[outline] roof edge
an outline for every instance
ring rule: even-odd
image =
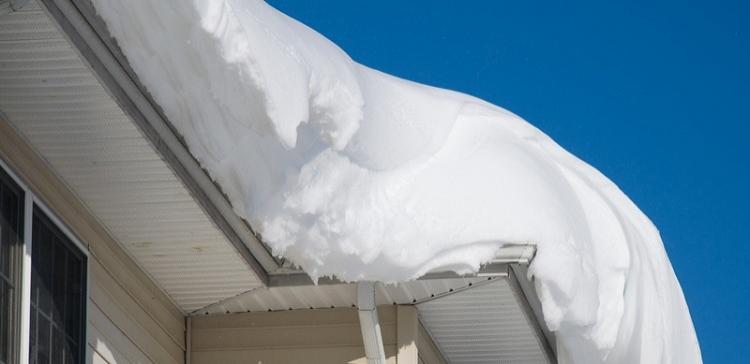
[[[500,247],[494,259],[482,265],[476,273],[468,274],[459,274],[452,271],[432,271],[420,276],[417,280],[443,279],[458,278],[507,276],[511,265],[528,265],[534,257],[536,250],[536,246],[532,244],[508,244]],[[339,280],[334,277],[321,277],[315,282],[310,278],[308,274],[301,270],[291,270],[284,272],[277,272],[269,275],[268,287],[279,287],[321,285],[339,284],[352,283]]]
[[[42,6],[65,34],[105,88],[183,183],[196,201],[225,236],[240,256],[264,284],[268,285],[270,273],[278,269],[280,265],[254,233],[248,224],[236,214],[227,198],[189,151],[182,139],[140,82],[89,1],[85,0],[39,0]]]

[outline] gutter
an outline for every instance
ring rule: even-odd
[[[432,271],[416,279],[419,280],[444,279],[458,278],[487,277],[503,277],[508,276],[509,267],[514,264],[528,265],[534,257],[536,250],[535,244],[507,244],[499,249],[494,259],[482,265],[476,274],[461,275],[451,271]],[[307,273],[301,270],[280,270],[269,275],[269,279],[267,287],[280,287],[322,285],[345,284],[351,282],[345,282],[333,277],[320,277],[317,282],[313,282]]]

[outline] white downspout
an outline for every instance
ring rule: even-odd
[[[385,364],[386,360],[383,341],[375,302],[374,282],[359,282],[357,285],[357,299],[359,319],[363,338],[366,356],[368,364]]]

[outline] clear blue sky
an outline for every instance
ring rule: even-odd
[[[618,2],[596,1],[584,3],[521,1],[276,1],[269,3],[329,37],[360,63],[412,80],[469,93],[509,109],[536,125],[566,148],[599,169],[617,183],[658,226],[690,307],[706,363],[749,363],[750,352],[750,283],[750,211],[750,5],[750,1],[640,1]]]

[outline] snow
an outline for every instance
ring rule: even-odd
[[[539,130],[508,111],[473,97],[399,79],[353,62],[346,53],[319,34],[260,1],[248,0],[93,0],[96,7],[140,79],[185,140],[191,152],[227,194],[237,213],[256,229],[275,254],[289,258],[315,278],[329,274],[345,280],[405,281],[435,269],[474,272],[505,244],[536,243],[538,252],[529,270],[539,293],[547,326],[556,332],[570,363],[701,363],[700,353],[688,309],[656,228],[613,183],[592,167],[572,156]]]

